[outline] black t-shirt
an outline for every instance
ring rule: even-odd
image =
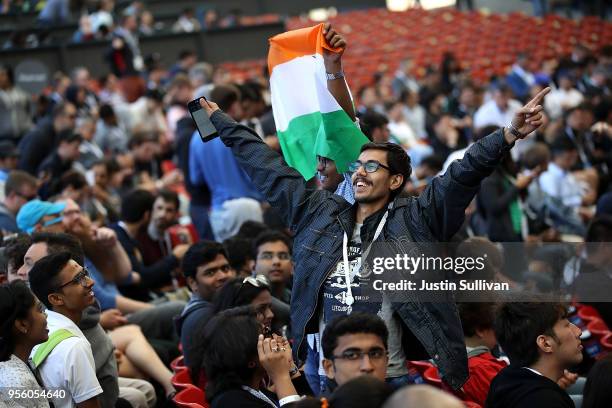
[[[576,408],[572,400],[565,391],[560,388],[555,382],[524,367],[516,367],[510,366],[502,370],[493,380],[490,387],[485,406],[487,408],[535,408],[539,407],[554,408]]]

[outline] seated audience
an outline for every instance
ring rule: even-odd
[[[40,393],[44,391],[44,385],[37,372],[36,368],[31,365],[30,356],[32,350],[35,346],[48,340],[47,318],[42,305],[30,290],[25,282],[19,280],[0,286],[0,405],[9,408],[18,408],[24,406],[32,408],[49,408],[49,402],[44,396],[33,395],[28,398],[18,398],[10,392],[32,391]]]
[[[574,407],[573,401],[557,383],[566,370],[580,363],[583,358],[580,336],[582,331],[568,320],[566,309],[563,305],[555,303],[505,303],[500,308],[494,324],[496,338],[510,360],[510,366],[504,369],[493,379],[485,405],[490,408],[498,408],[536,406]]]
[[[607,406],[612,400],[612,355],[608,355],[594,364],[590,371],[585,385],[583,397],[582,408],[595,408]]]
[[[54,394],[52,401],[55,407],[98,407],[98,398],[103,391],[96,376],[95,364],[90,344],[78,326],[84,310],[96,301],[92,289],[94,283],[88,275],[88,271],[72,259],[69,252],[62,252],[57,254],[48,256],[38,261],[30,271],[29,280],[31,289],[47,308],[47,316],[49,335],[54,341],[35,347],[32,352],[32,357],[46,386],[51,389],[63,390],[65,392]],[[50,346],[56,343],[55,347]]]
[[[349,315],[338,317],[326,326],[322,337],[323,365],[327,378],[334,381],[339,387],[350,380],[363,375],[369,375],[384,381],[386,377],[388,358],[387,349],[388,331],[386,325],[378,316],[362,313],[353,313]]]
[[[291,296],[290,286],[293,272],[293,262],[291,256],[291,251],[292,245],[289,239],[285,234],[273,231],[269,231],[258,235],[253,244],[255,258],[254,273],[258,275],[262,275],[266,277],[270,283],[272,294],[275,298],[287,304],[290,304]]]
[[[208,380],[206,391],[206,397],[212,408],[237,407],[268,408],[272,406],[283,406],[300,398],[292,381],[290,372],[300,378],[299,372],[293,363],[289,342],[283,337],[264,338],[264,326],[256,318],[252,312],[233,309],[219,313],[206,325],[203,338],[204,347],[203,364]],[[266,374],[274,386],[274,393],[263,385]]]
[[[176,320],[177,331],[181,340],[185,365],[190,366],[193,358],[194,346],[197,342],[196,333],[197,326],[209,320],[213,312],[212,300],[214,295],[230,279],[234,278],[236,274],[228,262],[226,252],[221,244],[211,241],[201,241],[191,246],[184,256],[182,264],[183,274],[192,293],[190,300]]]

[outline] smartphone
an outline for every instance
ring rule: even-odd
[[[200,135],[203,142],[206,142],[211,140],[218,136],[218,132],[210,120],[206,112],[201,106],[199,102],[200,97],[191,101],[188,105],[188,109]]]

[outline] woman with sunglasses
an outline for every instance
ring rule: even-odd
[[[32,349],[37,345],[48,340],[47,318],[42,305],[23,281],[18,280],[0,287],[0,406],[11,408],[25,407],[30,408],[49,408],[50,404],[45,396],[45,391],[41,380],[29,359]]]
[[[236,407],[253,408],[275,408],[289,404],[300,399],[291,378],[290,370],[292,366],[291,347],[286,339],[275,335],[271,338],[264,336],[262,326],[251,307],[242,307],[223,311],[214,317],[206,326],[203,337],[204,346],[203,365],[208,377],[206,396],[212,408]],[[265,383],[267,378],[274,386],[274,392],[270,391]]]

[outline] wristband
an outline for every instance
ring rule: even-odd
[[[279,400],[279,404],[281,407],[287,404],[301,400],[302,397],[298,395],[291,395],[289,396],[288,396]]]
[[[289,372],[290,377],[292,377],[298,373],[299,371],[298,367],[295,364]]]
[[[341,71],[334,73],[330,73],[326,72],[327,81],[328,80],[332,80],[344,78],[345,76],[343,71]]]
[[[511,134],[512,134],[518,138],[521,139],[525,138],[528,135],[524,135],[517,130],[511,122],[507,127]]]

